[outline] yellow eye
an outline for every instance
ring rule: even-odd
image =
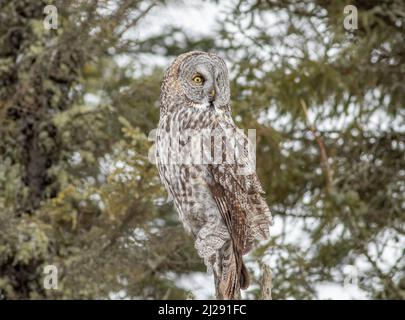
[[[198,84],[202,84],[204,80],[202,76],[200,75],[195,75],[192,80],[196,83]]]

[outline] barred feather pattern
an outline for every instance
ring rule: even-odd
[[[249,285],[248,274],[241,257],[251,250],[255,241],[269,238],[269,227],[272,222],[270,211],[263,197],[264,193],[254,169],[254,161],[247,152],[250,141],[235,125],[231,117],[229,104],[218,108],[190,100],[184,92],[185,88],[177,80],[182,61],[191,56],[205,53],[187,53],[177,58],[167,71],[163,80],[161,96],[161,111],[156,144],[156,156],[159,175],[169,194],[173,199],[181,221],[184,227],[195,239],[195,248],[209,270],[214,273],[216,294],[219,299],[240,299],[240,289],[245,289]],[[181,152],[177,153],[177,148],[187,147],[190,155],[200,155],[201,150],[212,156],[213,150],[221,150],[220,159],[225,160],[230,155],[223,150],[232,150],[237,154],[238,162],[233,164],[227,161],[204,163],[188,163],[182,159],[173,160],[176,155],[185,156]],[[190,129],[196,132],[215,132],[224,139],[204,139],[204,142],[194,145],[190,143],[190,137],[186,134]],[[173,137],[175,141],[180,132],[180,145],[168,141],[165,136]],[[235,151],[235,139],[244,147]],[[226,139],[231,131],[233,139]]]

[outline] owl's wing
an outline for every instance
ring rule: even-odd
[[[263,197],[264,192],[257,176],[254,170],[254,159],[252,156],[248,138],[232,123],[227,122],[225,127],[234,129],[226,133],[235,134],[238,141],[245,145],[237,155],[237,162],[232,164],[230,160],[220,164],[209,164],[208,169],[212,178],[210,189],[223,219],[226,224],[235,248],[241,254],[245,254],[249,252],[255,240],[267,239],[269,235],[269,227],[271,223],[271,214],[266,202]],[[225,141],[226,148],[235,149],[234,142],[228,145]]]
[[[213,178],[214,182],[210,187],[212,194],[232,239],[235,249],[242,254],[249,252],[255,240],[267,239],[269,234],[269,228],[271,221],[270,212],[265,201],[262,196],[258,191],[244,187],[247,183],[243,180],[250,179],[255,180],[258,178],[253,176],[248,178],[237,176],[233,173],[227,172],[223,172],[216,166],[210,166],[210,171]]]

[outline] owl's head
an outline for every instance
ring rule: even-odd
[[[162,108],[172,110],[182,107],[194,107],[209,106],[218,110],[225,110],[229,108],[229,104],[230,94],[228,72],[224,60],[215,54],[196,51],[183,54],[177,57],[166,72],[162,86]]]

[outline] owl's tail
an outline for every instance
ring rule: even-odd
[[[219,268],[214,273],[216,292],[217,299],[232,300],[241,299],[240,290],[245,289],[249,286],[249,278],[247,270],[242,259],[242,254],[237,252],[232,244],[232,241],[229,241],[224,244],[219,253]]]

